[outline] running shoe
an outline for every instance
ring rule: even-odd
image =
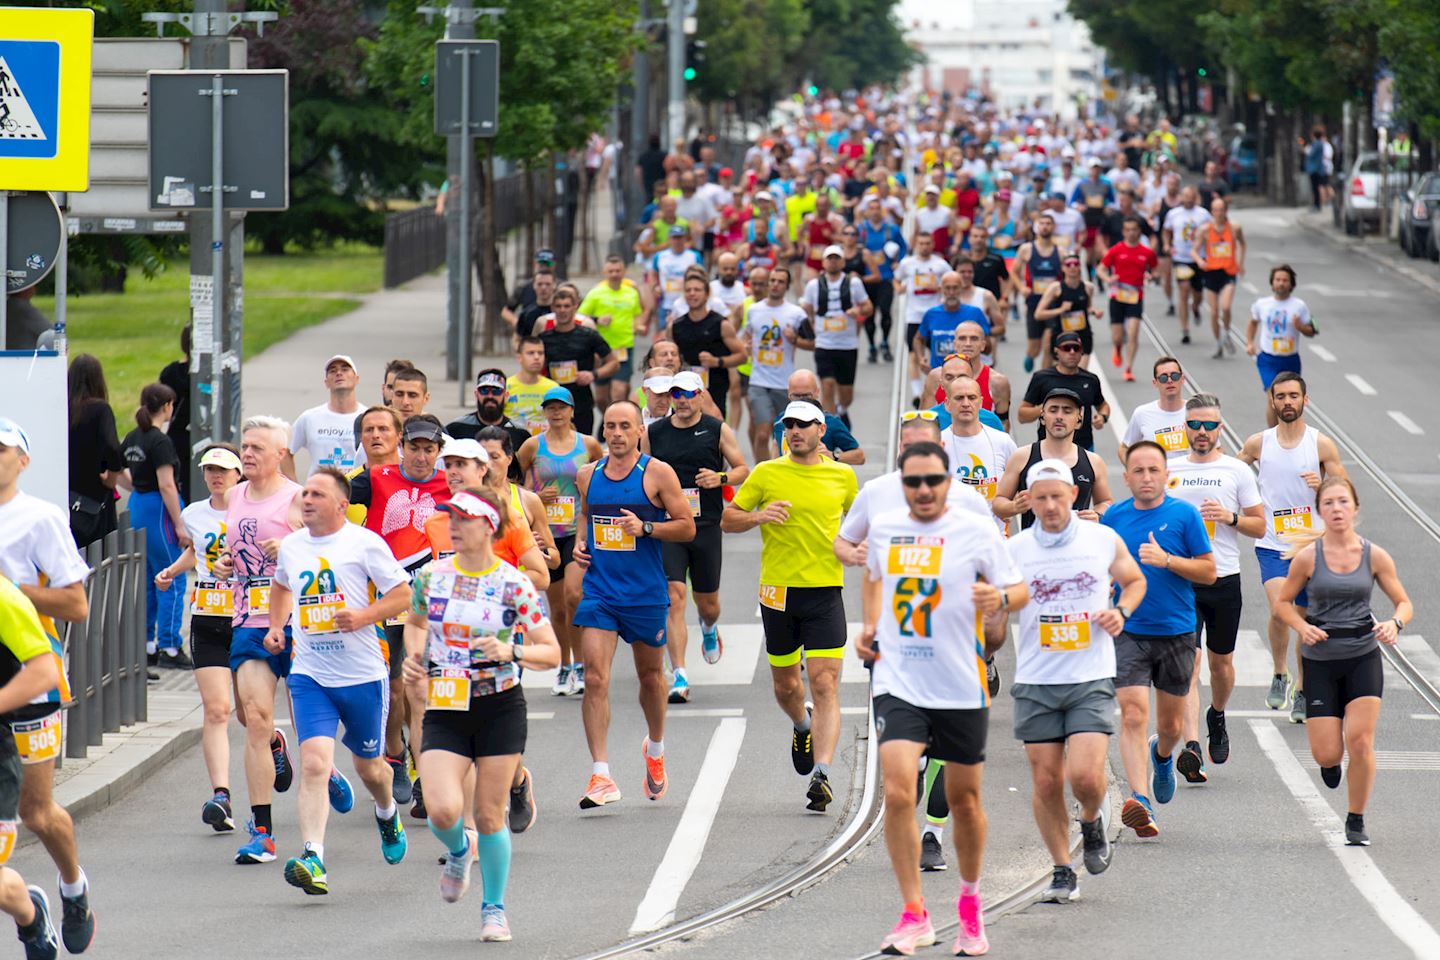
[[[648,737],[642,740],[642,753],[646,770],[643,788],[644,797],[653,801],[662,798],[668,790],[668,780],[665,770],[664,756],[656,757],[650,756],[648,749],[650,742]]]
[[[569,693],[572,695],[580,695],[584,693],[585,687],[585,668],[583,663],[577,663],[572,666],[569,682]]]
[[[702,627],[702,639],[701,650],[704,661],[708,664],[714,664],[719,662],[723,654],[723,643],[717,625],[712,625],[708,632]]]
[[[1127,382],[1135,382],[1135,376],[1131,368],[1126,368],[1122,375],[1122,379]]]
[[[409,804],[413,795],[413,787],[407,769],[403,749],[400,757],[383,756],[386,762],[392,769],[392,797],[397,804]]]
[[[284,869],[284,876],[287,883],[302,890],[308,895],[328,895],[328,877],[323,864],[318,856],[312,851],[307,850],[304,856],[287,860]]]
[[[512,938],[511,932],[503,905],[497,904],[482,904],[482,925],[481,938],[482,942],[509,942]]]
[[[1068,903],[1079,898],[1078,887],[1078,878],[1074,870],[1069,865],[1057,865],[1053,867],[1051,884],[1037,897],[1037,902],[1046,903]]]
[[[1212,359],[1223,359],[1225,356],[1224,344],[1217,342],[1215,351],[1211,356]]]
[[[1135,794],[1124,802],[1122,809],[1122,823],[1136,832],[1137,837],[1144,838],[1153,838],[1158,837],[1160,832],[1152,811],[1148,798]]]
[[[421,780],[415,779],[413,786],[413,802],[409,812],[412,819],[423,820],[428,820],[428,813],[424,801]]]
[[[1230,743],[1227,730],[1225,714],[1221,711],[1217,711],[1212,707],[1207,708],[1206,716],[1210,759],[1217,764],[1224,764],[1228,760],[1230,753]]]
[[[959,926],[953,952],[957,956],[980,956],[988,952],[988,942],[985,933],[981,902],[978,894],[962,895],[957,904]]]
[[[472,848],[467,833],[465,851],[458,856],[448,851],[442,861],[443,867],[441,872],[439,885],[441,899],[448,903],[458,902],[465,895],[470,885],[470,873],[472,861]]]
[[[888,342],[881,345],[881,355],[884,361],[888,363],[893,362],[894,356]]]
[[[1176,312],[1175,305],[1171,302],[1167,307],[1166,316],[1175,316]]]
[[[1034,358],[1027,355],[1023,361],[1023,366],[1024,372],[1029,373],[1033,371],[1035,362]]]
[[[840,419],[848,429],[853,429],[852,423],[851,423],[848,411],[839,413]]]
[[[1272,710],[1278,710],[1283,707],[1287,699],[1287,691],[1290,681],[1288,673],[1273,675],[1265,701],[1268,708]]]
[[[813,771],[814,766],[813,743],[813,726],[812,729],[803,731],[796,729],[792,730],[791,758],[793,767],[798,774],[803,776],[808,775]],[[807,704],[807,717],[811,716],[812,711]]]
[[[375,818],[380,838],[382,854],[387,863],[392,865],[400,863],[406,855],[408,842],[398,808],[388,819]]]
[[[202,806],[202,821],[210,826],[217,832],[232,832],[235,828],[229,796],[225,793],[217,792]]]
[[[59,953],[59,941],[52,921],[48,898],[43,889],[35,885],[28,885],[27,891],[35,912],[34,918],[29,926],[24,928],[17,927],[17,934],[24,947],[26,960],[55,960]]]
[[[567,664],[562,664],[558,669],[556,678],[551,690],[552,695],[557,696],[566,696],[571,692],[570,679],[572,667]]]
[[[823,772],[816,771],[812,774],[806,795],[808,801],[805,809],[816,812],[824,812],[833,798],[833,793],[827,777]]]
[[[1341,766],[1337,764],[1333,766],[1320,767],[1321,779],[1329,789],[1336,789],[1341,784],[1343,771]]]
[[[1349,813],[1346,818],[1345,827],[1346,844],[1356,846],[1370,846],[1370,839],[1366,830],[1363,815]]]
[[[257,827],[253,819],[246,824],[250,840],[239,849],[235,856],[235,864],[251,864],[273,862],[276,858],[274,840],[272,835],[263,827]]]
[[[1001,687],[1001,680],[997,665],[995,663],[993,654],[986,659],[986,673],[987,687],[989,695],[992,699],[999,694]]]
[[[1189,334],[1187,330],[1186,332],[1182,332],[1181,344],[1187,345],[1191,343],[1191,339]]]
[[[878,353],[876,346],[871,346],[868,348],[867,363],[872,364],[872,365],[877,363]]]
[[[293,769],[286,739],[282,731],[275,729],[271,742],[271,747],[275,773],[273,787],[276,792],[282,793],[288,791],[293,781]]]
[[[332,768],[327,788],[330,805],[337,813],[342,814],[348,813],[353,807],[354,801],[354,793],[350,781],[337,769]]]
[[[596,808],[610,803],[619,802],[622,798],[622,794],[613,780],[608,776],[597,774],[592,774],[586,791],[579,803],[580,809],[585,810]]]
[[[1084,866],[1089,874],[1096,875],[1104,872],[1110,864],[1113,853],[1103,817],[1098,817],[1093,821],[1080,821],[1082,837]],[[1108,804],[1108,798],[1102,806],[1102,811]]]
[[[1176,784],[1173,756],[1159,757],[1155,751],[1158,744],[1158,734],[1152,734],[1149,741],[1150,764],[1152,768],[1152,792],[1156,801],[1162,804],[1168,803],[1174,796]]]
[[[1208,776],[1204,768],[1204,762],[1198,741],[1190,741],[1185,744],[1180,751],[1175,763],[1176,768],[1189,784],[1202,784],[1208,782]]]
[[[686,677],[683,673],[677,671],[674,675],[668,698],[669,704],[679,704],[688,703],[690,698],[690,686]]]
[[[538,810],[533,790],[533,778],[528,768],[522,767],[523,780],[520,786],[511,789],[510,793],[507,818],[510,832],[518,835],[533,826],[538,816]]]
[[[921,872],[935,872],[947,870],[947,864],[944,857],[943,846],[940,840],[935,834],[927,832],[922,834],[921,843],[920,868]]]
[[[1302,690],[1297,687],[1293,693],[1292,706],[1289,717],[1291,723],[1296,724],[1304,724],[1307,718],[1306,705],[1304,694]]]
[[[895,926],[882,941],[880,952],[888,955],[913,956],[917,948],[931,946],[936,943],[936,935],[928,913],[917,914],[904,910]]]
[[[96,927],[95,916],[88,903],[88,882],[82,892],[74,897],[68,897],[61,893],[62,913],[60,935],[68,953],[73,954],[83,953],[92,943]]]
[[[1121,366],[1123,362],[1122,353],[1120,347],[1114,347],[1112,354],[1112,365],[1117,368]]]
[[[191,670],[195,667],[192,660],[181,648],[174,651],[161,651],[159,655],[159,666],[163,668],[182,670]]]

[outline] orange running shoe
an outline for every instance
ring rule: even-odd
[[[648,737],[642,741],[642,753],[644,757],[646,772],[644,787],[644,794],[647,799],[654,801],[663,797],[668,790],[668,779],[665,772],[664,757],[651,757],[648,752],[649,743]]]
[[[592,809],[610,803],[617,802],[622,799],[621,793],[614,781],[608,776],[592,774],[586,792],[580,801],[579,805],[582,810]]]

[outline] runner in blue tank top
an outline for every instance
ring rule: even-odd
[[[581,468],[576,479],[582,506],[574,555],[576,563],[585,570],[581,595],[572,622],[582,629],[581,645],[586,675],[582,715],[593,762],[592,775],[579,807],[589,809],[620,800],[622,795],[611,776],[608,761],[609,679],[618,639],[631,644],[648,732],[642,747],[646,766],[644,795],[656,801],[667,792],[663,740],[667,694],[663,669],[669,599],[660,541],[689,542],[696,532],[689,505],[673,468],[638,451],[643,428],[641,410],[630,401],[619,401],[605,409],[603,426],[607,457]]]

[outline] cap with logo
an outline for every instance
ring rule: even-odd
[[[790,419],[822,424],[826,423],[824,412],[816,405],[808,401],[798,400],[789,402],[782,415],[782,421]]]
[[[435,509],[469,519],[484,519],[488,521],[493,531],[498,529],[500,522],[499,514],[491,505],[473,494],[463,490],[454,494],[448,502],[437,505]]]
[[[405,422],[402,434],[402,443],[406,443],[416,440],[429,440],[441,444],[445,438],[443,430],[438,424],[428,419],[423,419],[419,417],[412,417]]]
[[[352,358],[348,355],[341,354],[337,354],[330,357],[325,363],[324,368],[327,372],[330,366],[338,361],[342,362],[349,366],[353,371],[358,373],[358,369]]]
[[[553,265],[556,261],[556,256],[553,250],[548,248],[542,248],[536,252],[535,257],[536,262],[541,263],[545,263]]]
[[[476,387],[498,387],[504,390],[507,386],[507,381],[505,375],[500,371],[491,369],[482,371],[477,376]]]
[[[30,451],[30,444],[27,436],[17,423],[7,418],[0,417],[0,446],[17,447],[24,453],[28,455]]]
[[[1054,343],[1057,348],[1061,344],[1073,342],[1083,344],[1083,339],[1079,333],[1075,331],[1067,331],[1062,333],[1055,339]]]
[[[1077,392],[1066,387],[1057,386],[1050,389],[1045,395],[1042,401],[1042,406],[1053,399],[1067,399],[1071,401],[1079,408],[1083,406],[1083,401]]]
[[[542,408],[549,403],[558,401],[567,404],[573,408],[575,404],[573,396],[570,390],[561,386],[555,386],[546,391],[542,398]]]
[[[208,450],[202,457],[200,461],[201,468],[211,466],[219,468],[240,471],[242,468],[241,461],[235,453],[222,447],[215,447]]]

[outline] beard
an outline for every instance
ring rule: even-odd
[[[502,418],[503,409],[502,405],[496,400],[488,398],[480,401],[478,405],[478,411],[480,419],[487,422],[496,421]]]

